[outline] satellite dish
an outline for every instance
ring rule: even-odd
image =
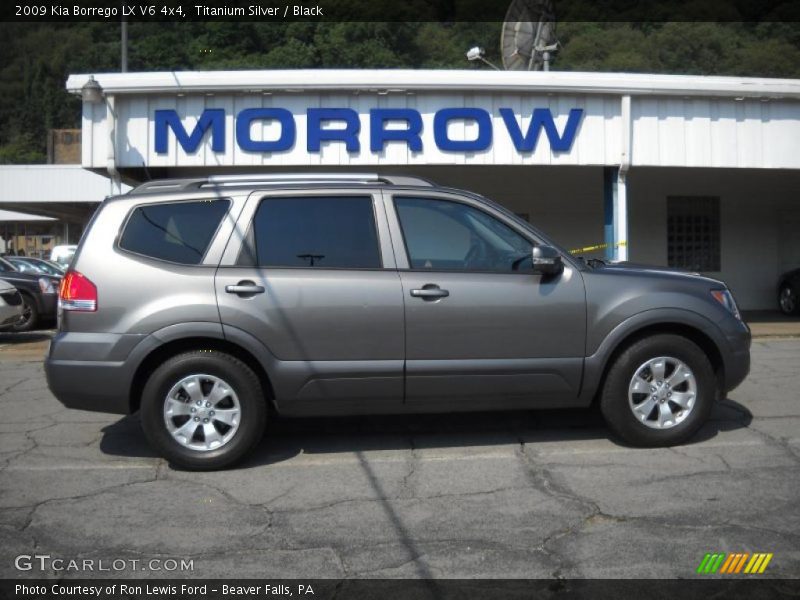
[[[551,53],[559,47],[556,37],[556,20],[553,0],[513,0],[506,14],[501,36],[501,44],[503,67],[508,70],[548,70]]]

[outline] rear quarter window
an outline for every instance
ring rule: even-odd
[[[181,264],[194,265],[201,263],[219,225],[229,207],[229,201],[225,199],[164,203],[136,207],[130,215],[119,241],[119,247],[130,252],[157,259]]]

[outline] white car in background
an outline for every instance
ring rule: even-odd
[[[77,245],[60,245],[54,247],[50,253],[49,260],[62,265],[68,265],[77,249]]]
[[[21,319],[23,308],[23,304],[21,296],[17,289],[10,283],[0,278],[0,332],[12,328],[15,323]]]

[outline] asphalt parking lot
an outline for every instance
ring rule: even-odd
[[[748,380],[715,409],[713,419],[692,444],[672,449],[632,450],[612,441],[595,411],[570,411],[314,420],[273,422],[257,455],[237,470],[200,474],[174,470],[148,450],[137,419],[66,410],[48,393],[40,361],[45,337],[0,338],[0,577],[110,576],[99,572],[17,571],[13,563],[20,554],[43,554],[66,559],[125,560],[125,567],[113,575],[140,577],[533,577],[691,577],[706,552],[769,552],[775,554],[764,576],[800,578],[800,339],[756,341],[753,347],[753,370]],[[193,571],[171,572],[141,570],[150,559],[192,559]]]

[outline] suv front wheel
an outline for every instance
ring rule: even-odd
[[[709,417],[717,394],[717,385],[712,366],[703,350],[687,338],[669,334],[659,334],[639,340],[624,350],[610,367],[600,399],[601,410],[610,428],[625,441],[636,446],[658,447],[680,444],[696,433]]]
[[[258,377],[246,364],[234,357],[218,351],[206,350],[189,352],[172,357],[154,371],[144,387],[141,405],[141,416],[144,432],[150,443],[169,461],[179,466],[194,470],[222,469],[236,463],[256,446],[263,436],[267,410],[265,397]]]

